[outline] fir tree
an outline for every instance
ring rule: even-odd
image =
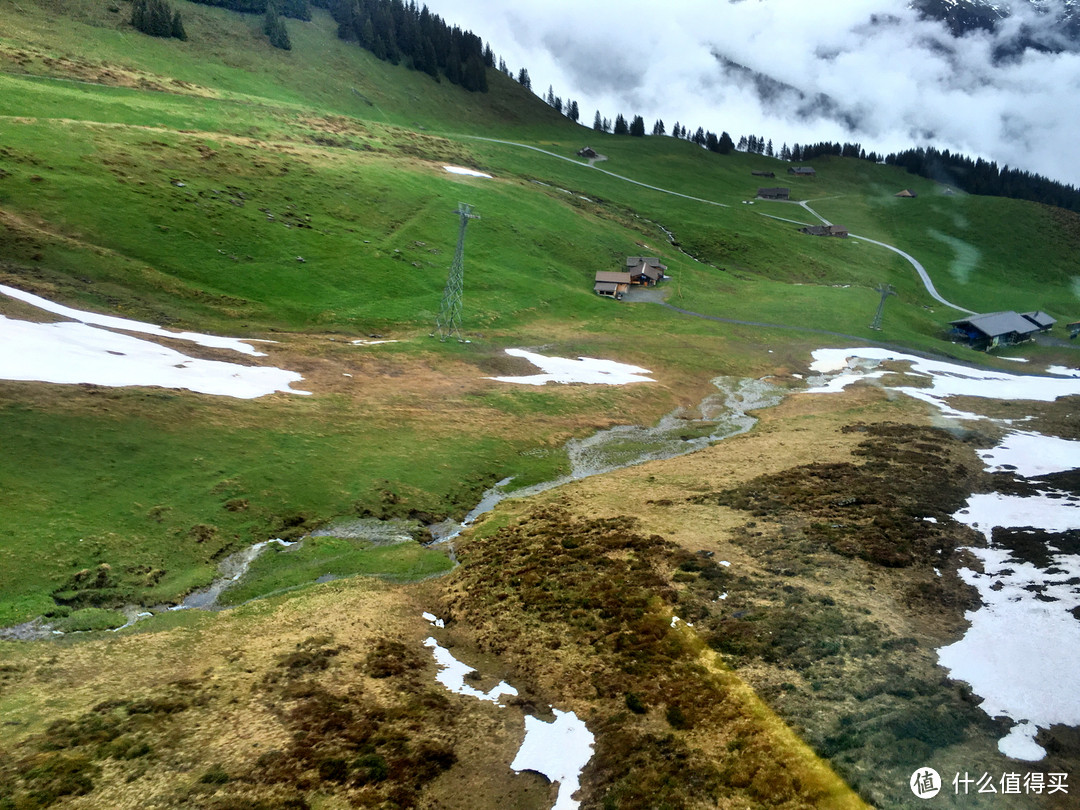
[[[601,115],[598,109],[595,114],[592,130],[596,131],[601,132],[605,131],[605,129]]]
[[[729,154],[735,149],[735,144],[730,135],[725,131],[723,131],[719,139],[717,151],[721,154]]]
[[[614,135],[627,135],[629,132],[628,124],[621,113],[616,116],[614,127]]]
[[[658,119],[654,124],[652,131],[652,135],[665,135],[665,126],[662,120]]]
[[[171,37],[186,41],[188,37],[184,28],[180,12],[176,11],[174,14],[171,27]]]
[[[566,113],[568,118],[576,123],[579,121],[580,113],[578,103],[576,100],[571,100],[568,104]]]
[[[628,133],[632,136],[639,137],[644,137],[645,133],[645,126],[643,117],[639,115],[635,115],[629,127]]]
[[[283,21],[279,15],[276,5],[271,2],[267,6],[264,18],[264,32],[268,37],[270,43],[273,47],[285,50],[291,50],[291,44],[287,30]]]
[[[531,81],[527,69],[522,67],[519,72],[517,80],[519,84],[520,84],[527,89],[531,90]]]

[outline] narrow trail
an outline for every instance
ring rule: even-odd
[[[689,195],[644,183],[600,168],[592,163],[586,163],[537,147],[510,141],[470,135],[462,135],[461,137],[527,149],[541,153],[573,164],[585,168],[600,172],[620,180],[636,185],[663,193],[719,207],[730,207],[729,205],[715,201]]]

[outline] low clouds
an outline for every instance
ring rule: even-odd
[[[800,0],[747,0],[706,4],[692,0],[671,0],[666,3],[552,0],[426,0],[431,10],[485,38],[514,71],[526,66],[538,94],[553,86],[558,96],[579,101],[583,123],[590,124],[597,108],[606,117],[641,114],[649,127],[659,117],[670,127],[677,120],[689,127],[772,138],[775,144],[825,140],[861,142],[867,150],[891,151],[915,145],[933,145],[1040,173],[1071,184],[1080,184],[1080,166],[1072,159],[1080,118],[1080,53],[1051,53],[1016,48],[1021,37],[1048,40],[1060,36],[1047,16],[1019,10],[994,33],[974,32],[955,39],[943,23],[922,20],[901,0],[853,0],[813,4]]]

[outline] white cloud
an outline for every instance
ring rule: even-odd
[[[1017,15],[995,34],[975,33],[955,40],[941,24],[919,20],[903,0],[848,0],[823,5],[794,0],[750,0],[709,3],[674,0],[664,3],[551,0],[520,0],[511,5],[499,0],[427,0],[432,11],[486,39],[515,72],[525,65],[538,94],[552,85],[561,98],[578,100],[583,123],[589,125],[597,108],[606,117],[643,115],[649,129],[656,118],[721,132],[764,135],[776,142],[859,141],[869,150],[888,151],[929,144],[1044,174],[1067,183],[1080,184],[1080,169],[1070,157],[1070,146],[1080,125],[1080,106],[1065,102],[1080,92],[1080,54],[1026,52],[1008,59],[994,58],[1003,44],[1026,24],[1047,19]],[[723,69],[716,54],[803,92],[807,100],[783,93],[764,101],[748,78]],[[811,101],[820,92],[835,102],[828,111]]]

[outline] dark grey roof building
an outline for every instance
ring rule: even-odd
[[[949,322],[955,334],[964,338],[973,344],[990,348],[998,345],[1016,343],[1029,339],[1033,334],[1051,327],[1054,319],[1042,312],[1027,313],[1027,315],[1040,316],[1040,320],[1044,322],[1049,319],[1050,323],[1044,326],[1035,320],[1014,311],[999,312],[973,315]]]
[[[757,194],[758,197],[762,199],[789,200],[790,189],[782,187],[775,187],[773,188],[759,188]]]

